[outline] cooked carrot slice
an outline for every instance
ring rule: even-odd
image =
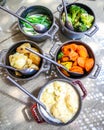
[[[85,69],[87,72],[91,70],[94,64],[94,59],[92,58],[87,58],[85,61]]]
[[[62,62],[66,62],[70,61],[69,57],[67,56],[63,56],[61,59]]]
[[[64,75],[69,77],[71,75],[65,70],[60,68],[61,71]]]
[[[63,54],[67,56],[69,55],[70,51],[67,47],[63,46],[61,50],[62,50]]]
[[[71,43],[73,44],[69,44],[62,47],[66,48],[68,50],[72,50],[76,51],[78,46],[77,44]]]
[[[78,57],[77,61],[79,66],[83,68],[85,67],[85,59],[87,58],[82,57]]]
[[[73,72],[78,72],[79,73],[84,74],[84,72],[83,68],[82,68],[78,66],[74,66],[69,70]]]
[[[76,51],[78,46],[78,45],[73,43],[73,44],[64,45],[62,48],[62,52],[66,55],[70,55],[69,54],[71,50]]]
[[[69,55],[70,59],[70,60],[75,61],[76,61],[79,56],[77,55],[79,54],[74,51],[72,49]]]
[[[89,57],[87,50],[83,45],[79,45],[77,49],[77,51],[80,57],[84,57],[85,58]]]
[[[72,66],[77,66],[78,63],[77,60],[75,61],[74,62]]]

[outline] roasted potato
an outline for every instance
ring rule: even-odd
[[[41,60],[41,58],[37,55],[30,52],[29,55],[29,59],[31,59],[33,64],[39,65]],[[35,50],[33,51],[39,52],[37,49],[32,47],[31,49]]]

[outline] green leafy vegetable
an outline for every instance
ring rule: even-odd
[[[25,18],[26,20],[33,24],[41,24],[47,26],[45,27],[49,29],[52,23],[52,22],[47,15],[40,14],[37,14],[33,15],[27,15]],[[31,35],[38,34],[38,33],[34,31],[33,27],[27,23],[23,21],[20,22],[22,23],[24,32],[25,32]]]

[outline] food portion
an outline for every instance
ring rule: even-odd
[[[25,19],[34,25],[40,24],[45,26],[47,29],[47,31],[50,27],[52,23],[52,22],[48,16],[43,14],[31,14],[33,15],[27,14],[27,17],[26,15]],[[23,21],[21,21],[22,25],[22,28],[25,33],[31,35],[37,35],[40,33],[35,32],[32,26],[27,23]]]
[[[57,61],[60,65],[61,64],[69,70],[73,72],[82,73],[80,74],[85,74],[87,71],[87,73],[93,68],[94,64],[94,59],[91,57],[90,56],[87,50],[84,45],[79,44],[79,45],[75,43],[73,43],[69,44],[63,45],[59,52],[57,56]],[[61,67],[60,69],[64,75],[69,76],[70,76],[68,72],[67,74],[67,71],[62,69]]]
[[[68,21],[73,25],[74,31],[78,32],[82,32],[87,31],[90,27],[91,29],[91,27],[93,24],[94,20],[94,16],[90,14],[83,8],[77,5],[71,5],[69,9],[68,7]],[[63,13],[62,16],[62,20],[65,25],[65,13]]]
[[[74,89],[69,83],[62,81],[55,81],[53,82],[48,84],[43,91],[40,98],[41,102],[43,102],[46,106],[49,111],[55,118],[60,120],[61,122],[66,123],[73,118],[73,116],[77,113],[79,106],[79,98],[77,93]]]
[[[13,54],[9,56],[9,62],[11,66],[15,68],[20,70],[28,68],[33,68],[31,69],[39,70],[41,59],[40,57],[25,49],[27,47],[32,49],[38,52],[40,51],[36,48],[31,46],[30,43],[23,43],[23,44],[16,48],[16,52]],[[18,72],[15,72],[16,75],[20,76],[22,75]]]

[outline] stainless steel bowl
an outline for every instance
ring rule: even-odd
[[[44,120],[48,123],[54,125],[62,126],[65,125],[69,124],[75,120],[78,116],[80,114],[82,103],[82,99],[84,99],[86,97],[87,93],[87,92],[82,83],[78,80],[77,80],[73,82],[70,81],[65,79],[54,79],[50,81],[43,86],[40,90],[38,96],[39,101],[41,97],[41,96],[45,89],[46,87],[47,89],[47,85],[51,85],[49,84],[53,83],[57,81],[59,82],[68,83],[73,88],[78,96],[78,100],[79,104],[78,105],[78,109],[74,115],[67,123],[63,123],[63,122],[56,119],[51,118],[45,111],[44,112],[40,105],[37,104],[37,109],[39,113],[37,115],[36,109],[36,105],[34,106],[33,104],[32,109],[32,113],[34,117],[35,115],[35,118],[38,123],[42,121]],[[83,92],[83,96],[82,96],[76,86],[77,85],[78,85],[82,91]],[[41,118],[39,122],[39,118],[41,117],[37,117],[40,115],[43,119],[43,120]]]
[[[67,38],[72,39],[80,39],[84,36],[86,35],[87,36],[92,37],[98,30],[98,26],[97,26],[95,21],[96,19],[95,20],[95,15],[91,8],[84,4],[80,3],[74,3],[68,4],[67,2],[66,6],[67,10],[69,9],[71,5],[76,5],[83,8],[84,9],[90,14],[93,16],[94,16],[94,21],[91,27],[89,27],[91,28],[86,31],[82,32],[77,32],[67,28],[68,27],[65,27],[62,21],[62,15],[64,11],[62,5],[59,5],[57,8],[59,12],[59,18],[60,28],[64,36],[65,35]]]
[[[89,72],[85,72],[83,75],[79,76],[69,76],[69,77],[63,74],[59,68],[59,67],[56,66],[58,76],[61,77],[62,77],[66,78],[70,80],[76,79],[87,78],[85,77],[93,78],[93,79],[97,78],[98,75],[100,71],[101,67],[96,61],[94,52],[93,51],[90,46],[89,46],[85,43],[81,41],[77,40],[69,40],[71,41],[66,41],[66,42],[60,45],[59,44],[56,50],[56,46],[53,46],[51,51],[50,52],[50,53],[53,57],[56,62],[57,62],[59,51],[60,53],[61,48],[65,45],[69,45],[73,43],[77,44],[78,45],[82,45],[87,49],[89,56],[90,57],[94,59],[94,64],[92,68]],[[52,50],[54,50],[54,54],[53,51]],[[96,66],[96,70],[95,68]],[[93,75],[92,73],[93,71]]]
[[[23,44],[24,43],[30,43],[31,46],[37,48],[39,51],[39,53],[43,54],[43,52],[41,48],[37,45],[37,43],[27,40],[23,40],[21,41],[20,41],[12,45],[9,49],[5,51],[5,50],[2,50],[2,53],[4,51],[5,55],[4,53],[4,57],[2,57],[3,60],[5,65],[6,65],[10,66],[9,57],[10,55],[15,53],[16,52],[16,48]],[[15,75],[15,72],[11,70],[7,69],[6,70],[10,77],[11,76],[12,78],[16,78],[14,79],[25,81],[30,80],[36,77],[41,73],[48,70],[49,69],[47,64],[46,68],[44,68],[45,63],[46,63],[44,59],[41,59],[39,69],[37,72],[30,76],[29,77],[25,76],[19,76]]]
[[[51,10],[46,7],[39,5],[34,5],[36,6],[32,6],[25,8],[27,7],[22,7],[17,11],[18,15],[21,11],[21,15],[20,16],[24,18],[28,15],[27,14],[31,13],[32,14],[43,14],[48,16],[52,23],[49,29],[44,33],[42,33],[38,35],[30,35],[24,32],[22,28],[23,25],[21,24],[20,19],[18,22],[19,28],[21,32],[31,40],[38,42],[41,42],[45,40],[51,38],[52,40],[55,34],[58,30],[58,27],[56,23],[55,22],[55,17],[54,17],[52,12],[51,11]]]

